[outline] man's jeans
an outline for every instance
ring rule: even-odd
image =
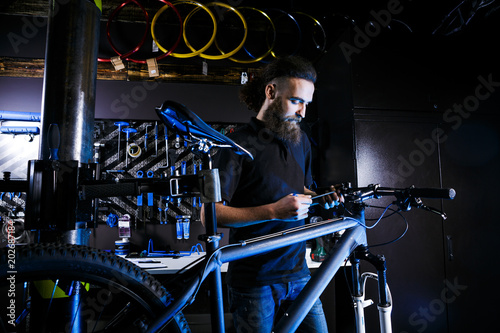
[[[229,287],[229,303],[237,333],[271,333],[274,323],[278,321],[277,315],[283,314],[283,307],[287,307],[298,295],[310,278],[309,277],[294,281],[264,286],[245,288],[237,288]],[[328,333],[326,321],[321,302],[319,298],[304,319],[297,332],[305,332],[307,333],[320,332]],[[281,311],[277,310],[281,307]]]

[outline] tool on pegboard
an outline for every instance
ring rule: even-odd
[[[198,206],[201,210],[202,207],[201,196],[197,198],[198,202]],[[201,171],[203,167],[202,161],[200,159],[198,166],[198,170]]]
[[[195,159],[193,155],[193,174],[197,174],[197,164]],[[193,212],[197,205],[197,197],[192,197],[192,204]]]
[[[161,196],[160,199],[158,208],[159,214],[159,223],[162,224],[167,224],[168,220],[168,212],[169,208],[170,196]],[[161,207],[164,205],[164,208]]]
[[[200,171],[202,170],[202,162],[201,160],[197,162],[193,155],[193,173],[196,174]],[[201,200],[201,196],[197,196],[199,197],[193,197],[192,200],[192,204],[193,208],[198,210],[201,209],[202,205]]]
[[[170,196],[160,196],[160,199],[158,204],[159,222],[161,224],[166,224],[167,222],[167,212],[169,208]],[[172,173],[171,168],[168,168],[161,172],[161,178],[169,178],[171,171]],[[162,207],[164,204],[165,208],[163,209]],[[165,168],[167,167],[163,167],[161,168]]]
[[[121,148],[120,150],[121,144],[121,136],[122,128],[125,126],[129,126],[129,123],[124,121],[119,121],[114,123],[115,126],[118,126],[118,131],[117,154],[117,161],[119,162],[121,158]]]
[[[181,163],[181,175],[186,175],[187,173],[187,163],[184,159]]]
[[[168,195],[165,199],[164,217],[164,224],[167,224],[168,220],[168,215],[169,205],[171,201],[171,197],[169,196]]]
[[[176,134],[176,139],[175,137],[174,145],[175,149],[179,149],[181,146],[181,142],[180,135],[178,134]]]
[[[101,164],[102,154],[102,148],[106,147],[104,143],[96,142],[94,144],[94,163],[95,163],[99,165]]]
[[[154,125],[146,125],[144,140],[144,151],[147,152],[148,145],[148,141],[149,133],[148,127],[152,127]]]
[[[94,142],[94,156],[95,170],[95,174],[94,179],[96,180],[100,180],[101,178],[102,149],[106,146],[104,145],[106,144],[98,142]],[[99,215],[100,200],[99,198],[95,198],[94,200],[93,198],[93,224],[94,232],[98,225]]]
[[[160,199],[158,207],[158,220],[160,224],[163,224],[163,220],[162,216],[163,214],[162,203],[163,197],[160,197]]]
[[[126,152],[126,168],[128,168],[128,157],[129,153],[128,153],[130,138],[131,133],[135,133],[138,131],[134,128],[128,127],[124,128],[121,130],[126,133],[126,143],[127,147]]]
[[[155,121],[154,137],[155,139],[155,154],[153,155],[154,157],[158,156],[158,135],[159,133],[157,121]]]
[[[182,162],[181,160],[181,175],[186,175],[187,171],[187,163],[184,159]],[[180,206],[182,202],[182,198],[178,196],[176,204],[178,208]]]
[[[135,229],[137,229],[137,220],[143,220],[144,215],[143,204],[143,195],[142,193],[137,196],[137,202],[138,214],[135,225]],[[137,172],[137,178],[143,178],[144,173],[140,170],[138,171]]]
[[[148,213],[148,220],[150,220],[151,221],[154,217],[154,195],[152,192],[148,192],[150,193],[147,193],[147,197]],[[151,170],[150,169],[147,173],[147,177],[149,178],[153,178],[154,174],[155,173]]]
[[[172,197],[168,196],[166,198],[166,203],[164,211],[164,223],[167,224],[168,220],[168,216],[169,204],[174,202],[174,200]],[[173,166],[170,166],[169,175],[171,177],[176,175],[176,169],[175,165],[171,165]],[[180,201],[176,201],[179,203],[180,205]]]
[[[168,153],[169,147],[168,134],[168,130],[166,125],[164,125],[164,132],[165,146],[166,162],[166,166],[169,166],[169,151]]]

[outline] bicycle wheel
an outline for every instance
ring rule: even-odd
[[[148,323],[166,308],[172,301],[171,295],[154,277],[126,260],[107,252],[82,246],[61,244],[34,244],[2,249],[0,260],[0,291],[2,308],[8,311],[2,311],[0,326],[6,331],[14,329],[18,332],[143,332],[148,328]],[[165,331],[178,333],[191,332],[182,313],[178,313],[173,319]]]

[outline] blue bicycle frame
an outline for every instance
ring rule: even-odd
[[[329,256],[315,272],[301,293],[287,311],[287,315],[278,322],[275,328],[274,332],[291,332],[296,330],[316,300],[322,293],[338,270],[357,246],[366,244],[366,231],[364,225],[364,214],[361,210],[361,216],[355,219],[351,218],[342,218],[327,220],[299,227],[230,245],[207,252],[207,258],[191,269],[201,272],[185,289],[181,296],[173,302],[163,314],[149,327],[147,332],[157,332],[173,318],[175,314],[194,301],[194,297],[200,285],[208,276],[210,280],[212,311],[212,332],[224,332],[222,288],[220,269],[222,264],[260,254],[299,242],[305,241],[343,230],[346,230],[332,249]],[[214,239],[209,239],[208,244],[219,242],[215,236]],[[212,228],[216,230],[215,226],[207,226],[207,230]]]

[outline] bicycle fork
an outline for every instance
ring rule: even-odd
[[[352,293],[354,305],[356,324],[356,333],[365,333],[365,325],[364,308],[372,304],[373,300],[365,300],[365,286],[367,278],[371,278],[378,281],[378,285],[379,301],[377,306],[379,314],[380,329],[382,333],[392,333],[392,328],[391,321],[392,301],[386,279],[386,264],[385,257],[381,255],[375,255],[370,252],[366,246],[362,245],[357,247],[350,257],[350,261],[352,265],[352,282],[353,286]],[[365,273],[360,275],[359,265],[361,260],[365,260],[373,265],[377,271],[377,275],[370,273]]]

